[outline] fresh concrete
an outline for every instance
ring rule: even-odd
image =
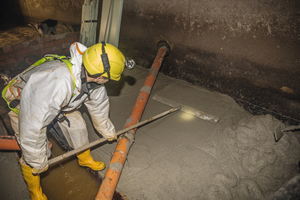
[[[156,94],[205,112],[219,117],[220,121],[216,125],[188,115],[180,111],[169,115],[143,126],[137,130],[135,141],[130,151],[118,185],[118,190],[122,192],[130,199],[179,199],[263,199],[269,197],[287,181],[298,173],[297,163],[300,159],[300,145],[294,133],[288,135],[276,144],[273,137],[273,127],[281,123],[269,115],[263,116],[252,116],[237,105],[233,99],[226,95],[212,92],[197,86],[159,74],[151,95]],[[110,116],[117,130],[121,130],[130,114],[136,99],[149,71],[150,70],[139,67],[125,71],[125,75],[119,84],[112,82],[106,85],[110,95],[111,109]],[[93,149],[92,154],[95,158],[103,158],[107,166],[117,143],[108,143]],[[165,105],[155,101],[150,97],[141,120],[146,119],[171,108]],[[83,113],[85,119],[86,119],[91,141],[100,138],[94,131],[86,113]],[[105,170],[99,174],[104,176]]]

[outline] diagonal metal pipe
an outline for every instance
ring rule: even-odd
[[[114,152],[111,159],[110,164],[106,172],[103,180],[95,199],[98,200],[110,200],[112,199],[118,182],[125,162],[130,148],[134,140],[136,129],[132,129],[125,134],[121,136],[118,142]],[[158,52],[149,72],[142,88],[141,89],[131,113],[125,124],[124,129],[139,122],[143,113],[145,107],[149,97],[160,68],[164,58],[170,51],[170,46],[165,42],[160,42],[157,44]]]

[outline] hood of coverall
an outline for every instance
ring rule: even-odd
[[[86,51],[87,47],[81,43],[75,42],[70,46],[71,62],[74,66],[72,67],[72,71],[75,78],[75,84],[79,91],[81,90],[81,75],[82,57],[83,53]]]

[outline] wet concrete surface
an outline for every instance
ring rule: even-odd
[[[299,132],[288,134],[276,144],[273,134],[273,128],[281,123],[270,115],[254,116],[242,108],[229,96],[207,90],[176,79],[168,77],[160,73],[153,89],[152,95],[156,94],[191,107],[219,117],[220,121],[215,125],[181,112],[171,114],[148,124],[138,129],[134,143],[130,151],[117,188],[124,193],[128,199],[267,199],[287,181],[299,172],[300,148]],[[106,85],[109,94],[110,94],[111,110],[110,116],[117,130],[121,130],[130,114],[132,108],[148,73],[147,69],[138,67],[132,70],[125,71],[125,75],[120,82],[111,82]],[[142,119],[147,119],[170,108],[165,105],[155,101],[150,98],[145,109]],[[110,144],[108,143],[93,149],[92,155],[103,158],[107,166],[117,143]],[[90,135],[90,142],[100,137],[94,131],[83,106],[82,111],[86,120]],[[99,173],[104,176],[104,171]]]

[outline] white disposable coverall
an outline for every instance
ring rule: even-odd
[[[79,99],[75,101],[73,100],[80,94],[81,88],[81,77],[82,55],[87,48],[83,45],[79,43],[73,43],[70,48],[72,68],[72,71],[75,78],[75,90],[73,90],[73,78],[67,66],[62,62],[58,60],[44,63],[35,68],[28,73],[30,75],[24,74],[23,76],[30,76],[27,82],[24,82],[24,77],[17,76],[17,80],[6,93],[6,98],[9,102],[14,99],[20,99],[19,110],[19,116],[11,111],[9,115],[11,119],[12,126],[22,150],[23,158],[27,164],[34,168],[41,169],[47,164],[50,151],[46,134],[46,126],[62,111],[67,111],[66,116],[70,121],[70,127],[68,127],[66,120],[59,124],[71,147],[75,149],[89,143],[88,138],[88,134],[85,122],[77,108],[84,102],[88,110],[95,128],[104,138],[113,138],[116,134],[115,129],[109,117],[109,100],[105,88],[102,84],[97,88],[89,91],[89,95],[85,94]]]

